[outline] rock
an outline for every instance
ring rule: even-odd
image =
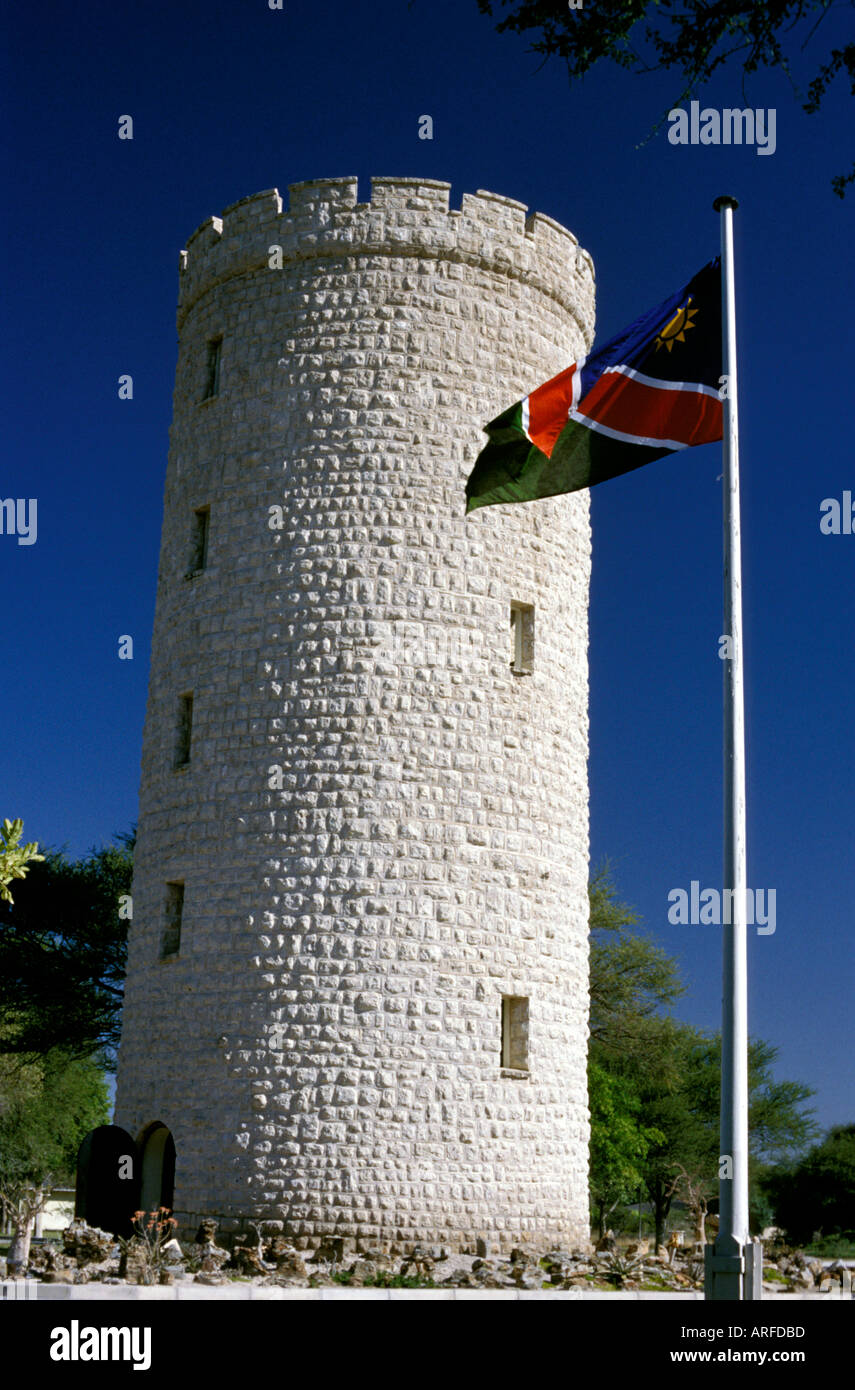
[[[322,1241],[310,1258],[310,1263],[325,1262],[335,1264],[341,1263],[345,1254],[345,1238],[339,1237],[328,1237]]]
[[[203,1285],[212,1286],[216,1286],[223,1285],[226,1281],[224,1276],[210,1272],[200,1272],[195,1275],[195,1282]]]
[[[183,1263],[185,1257],[181,1246],[177,1239],[172,1238],[161,1247],[161,1256],[170,1263],[177,1264]]]
[[[434,1270],[434,1261],[426,1255],[414,1253],[404,1259],[400,1267],[399,1273],[402,1278],[417,1278],[428,1279],[432,1278]]]
[[[483,1258],[488,1257],[491,1253],[491,1245],[489,1241],[480,1237],[476,1242],[476,1255]]]
[[[73,1284],[75,1281],[75,1275],[77,1271],[70,1269],[58,1269],[44,1273],[41,1281],[47,1284]],[[115,1282],[123,1282],[119,1280]]]
[[[88,1281],[103,1281],[105,1277],[113,1276],[117,1276],[119,1272],[119,1259],[111,1259],[99,1264],[87,1265],[81,1272],[85,1274]]]
[[[302,1258],[297,1251],[293,1251],[289,1256],[284,1257],[277,1262],[276,1273],[273,1277],[279,1283],[295,1284],[305,1282],[308,1278],[308,1271]]]
[[[159,1271],[158,1280],[159,1285],[173,1285],[175,1281],[174,1273],[169,1269],[163,1268]]]
[[[228,1251],[210,1242],[199,1249],[200,1272],[213,1274],[218,1273],[231,1257]]]
[[[75,1220],[62,1232],[64,1254],[75,1260],[80,1268],[91,1263],[102,1263],[112,1256],[117,1243],[113,1235],[98,1228],[90,1227],[85,1222]]]
[[[229,1267],[237,1270],[240,1274],[251,1277],[264,1276],[275,1267],[274,1263],[266,1264],[263,1259],[261,1237],[256,1233],[246,1233],[235,1238],[232,1256],[229,1262]]]
[[[615,1251],[617,1247],[617,1243],[613,1232],[609,1231],[596,1243],[595,1250],[596,1253],[607,1253]]]
[[[240,1247],[235,1250],[230,1265],[242,1275],[254,1277],[267,1275],[273,1266],[265,1263],[262,1259],[257,1250],[251,1247]]]
[[[118,1273],[120,1277],[132,1283],[136,1284],[145,1282],[144,1277],[149,1269],[149,1256],[146,1244],[139,1236],[133,1236],[123,1245],[119,1261]]]
[[[539,1258],[536,1252],[529,1247],[517,1247],[511,1250],[510,1258],[511,1264],[530,1265],[539,1263]]]
[[[283,1235],[276,1235],[266,1247],[264,1253],[267,1260],[275,1265],[281,1261],[298,1253],[295,1248]]]
[[[207,1218],[201,1221],[195,1237],[195,1244],[205,1246],[203,1245],[214,1244],[214,1240],[218,1227],[218,1223],[215,1219]]]
[[[394,1262],[391,1256],[384,1251],[366,1249],[360,1253],[359,1259],[374,1266],[376,1273],[391,1271],[394,1266]]]

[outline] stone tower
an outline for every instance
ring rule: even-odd
[[[519,1242],[587,1240],[587,616],[590,558],[588,493],[464,514],[464,481],[483,442],[482,425],[591,347],[594,311],[593,262],[564,227],[510,199],[481,191],[450,212],[448,184],[419,179],[375,178],[369,203],[358,203],[354,177],[292,185],[287,209],[275,189],[245,199],[204,222],[181,254],[176,378],[146,725],[116,1122],[140,1141],[174,1142],[174,1209],[184,1230],[212,1214],[228,1233],[248,1220],[277,1220],[303,1249],[330,1234],[399,1249],[420,1240],[466,1249],[483,1236],[502,1249]],[[160,1194],[144,1170],[143,1196]]]

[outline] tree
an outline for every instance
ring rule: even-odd
[[[663,1143],[651,1145],[645,1164],[645,1182],[654,1211],[657,1249],[674,1199],[680,1194],[686,1198],[699,1230],[708,1205],[717,1194],[721,1159],[719,1133],[721,1054],[720,1036],[710,1038],[686,1026],[679,1026],[675,1049],[677,1085],[648,1078],[641,1089],[643,1120],[663,1132]],[[802,1083],[774,1081],[771,1070],[778,1050],[762,1039],[749,1041],[748,1067],[750,1176],[756,1183],[758,1167],[773,1158],[798,1153],[817,1131],[810,1114],[801,1108],[814,1092]]]
[[[34,862],[43,860],[44,856],[38,853],[38,843],[32,842],[21,846],[19,842],[23,831],[23,820],[17,819],[13,822],[6,818],[0,827],[0,901],[12,903],[13,899],[9,886],[13,879],[23,879],[28,871],[28,861]]]
[[[49,851],[16,891],[15,903],[0,902],[0,1022],[9,1025],[0,1037],[0,1053],[45,1054],[59,1047],[72,1056],[85,1058],[98,1051],[105,1065],[111,1067],[120,1032],[120,1017],[127,944],[127,921],[120,914],[122,901],[130,901],[134,833],[71,863],[61,851]]]
[[[629,1079],[611,1074],[592,1059],[588,1069],[589,1101],[591,1116],[590,1159],[590,1190],[592,1203],[596,1212],[599,1235],[604,1236],[607,1216],[618,1204],[633,1199],[643,1181],[642,1163],[652,1142],[662,1139],[661,1133],[640,1123],[641,1102]]]
[[[766,1188],[771,1198],[777,1224],[781,1225],[795,1244],[807,1243],[817,1232],[821,1235],[845,1235],[855,1239],[855,1125],[833,1127],[820,1144],[814,1146],[800,1162],[789,1169],[772,1170],[766,1177]]]
[[[590,1020],[589,1081],[592,1122],[592,1203],[599,1214],[620,1199],[615,1194],[622,1166],[639,1168],[652,1206],[658,1249],[674,1199],[684,1196],[701,1230],[707,1206],[717,1194],[719,1174],[720,1041],[672,1018],[666,1009],[684,993],[677,962],[638,931],[639,915],[618,897],[608,863],[595,872],[590,884]],[[749,1044],[749,1083],[751,1162],[756,1196],[759,1166],[800,1151],[817,1131],[801,1107],[813,1092],[799,1083],[774,1080],[772,1071],[777,1049],[756,1038]],[[628,1152],[638,1135],[647,1138],[645,1152]],[[609,1090],[601,1072],[615,1083]]]
[[[14,1232],[7,1260],[10,1275],[26,1271],[35,1217],[47,1201],[52,1185],[73,1176],[78,1146],[87,1132],[109,1119],[108,1093],[102,1072],[93,1058],[71,1058],[56,1049],[42,1058],[0,1056],[0,1195],[5,1210],[13,1216]]]
[[[496,25],[499,31],[537,32],[532,51],[564,59],[570,79],[581,78],[602,59],[643,74],[661,69],[676,70],[682,85],[673,106],[686,100],[721,67],[732,60],[741,61],[744,76],[763,68],[781,68],[792,81],[791,67],[794,54],[809,42],[832,7],[832,0],[600,0],[580,8],[571,8],[565,0],[477,0],[481,13],[491,16],[499,5],[512,11]],[[814,75],[802,104],[808,114],[816,113],[828,88],[838,76],[847,77],[855,94],[855,43],[832,49]],[[846,185],[855,180],[855,164],[850,172],[832,179],[833,192],[843,198]]]
[[[678,964],[663,950],[637,931],[640,920],[635,910],[618,898],[610,866],[607,861],[594,875],[589,885],[590,921],[589,983],[590,997],[590,1039],[611,1055],[634,1049],[639,1042],[651,1043],[650,1020],[686,992],[680,980]]]

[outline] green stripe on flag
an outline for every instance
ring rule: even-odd
[[[558,439],[549,458],[531,443],[521,428],[521,402],[488,425],[489,442],[478,459],[467,484],[467,514],[481,506],[510,502],[523,502],[576,491],[634,470],[672,451],[654,446],[647,446],[616,440],[573,421],[568,422]]]

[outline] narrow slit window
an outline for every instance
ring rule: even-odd
[[[223,339],[219,337],[208,342],[208,351],[206,371],[206,383],[203,399],[207,400],[218,395],[220,387],[220,370]]]
[[[502,996],[501,1067],[506,1070],[529,1071],[528,1051],[529,1033],[529,1001],[528,997],[510,996]]]
[[[207,565],[209,529],[210,525],[210,506],[194,509],[193,518],[193,529],[191,551],[188,573],[193,574],[205,569]]]
[[[193,712],[193,694],[188,692],[183,694],[179,697],[178,720],[174,766],[178,768],[189,764],[192,732]]]
[[[533,670],[534,646],[534,606],[512,601],[510,610],[511,668],[515,674],[531,674]]]
[[[161,939],[160,959],[164,959],[179,954],[180,949],[184,899],[184,882],[167,882],[167,888],[164,916],[164,926]]]

